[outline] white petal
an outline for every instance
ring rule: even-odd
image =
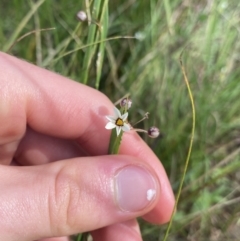
[[[121,118],[121,114],[119,110],[115,107],[114,108],[114,113],[115,121],[117,118]]]
[[[117,137],[119,135],[121,131],[121,127],[117,126],[116,125]]]
[[[116,127],[116,125],[114,123],[110,122],[108,122],[105,127],[107,129],[112,129]]]
[[[124,122],[126,120],[128,116],[128,112],[126,112],[126,113],[122,115],[122,118]]]
[[[129,131],[131,129],[129,124],[125,123],[124,122],[124,126],[122,126],[122,130],[125,131]]]
[[[111,122],[115,123],[116,119],[114,117],[110,116],[105,116],[106,118],[107,119]]]

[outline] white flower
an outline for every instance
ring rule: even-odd
[[[105,128],[107,129],[111,129],[116,128],[117,136],[120,134],[121,130],[125,131],[129,131],[130,129],[130,125],[127,123],[126,122],[128,116],[128,112],[122,115],[119,110],[115,107],[114,110],[114,116],[106,116],[106,118],[110,121],[106,124]]]

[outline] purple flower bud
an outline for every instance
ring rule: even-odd
[[[152,138],[157,138],[159,136],[160,132],[158,128],[154,126],[152,128],[151,126],[148,130],[148,136]]]
[[[132,104],[132,100],[128,98],[123,98],[120,103],[121,108],[122,107],[126,107],[127,105],[127,109],[130,109]]]

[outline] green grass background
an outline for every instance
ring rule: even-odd
[[[240,179],[240,99],[240,47],[239,34],[240,28],[239,1],[215,0],[184,0],[149,0],[128,0],[124,1],[116,0],[70,1],[58,0],[0,0],[0,50],[14,55],[98,89],[104,93],[114,102],[126,94],[130,94],[133,101],[133,107],[130,112],[130,118],[133,123],[141,118],[145,112],[150,112],[150,119],[139,125],[142,129],[155,125],[161,129],[161,137],[153,140],[143,137],[161,160],[166,169],[176,194],[182,176],[189,144],[192,125],[192,115],[190,102],[179,63],[179,55],[183,52],[183,61],[194,97],[196,108],[196,126],[193,149],[180,200],[168,240],[238,240],[240,220],[240,189],[239,185]],[[162,240],[167,226],[154,226],[140,221],[144,241]],[[98,25],[77,21],[76,14],[80,10],[85,10]],[[18,38],[33,30],[37,31],[27,36],[17,43]],[[38,31],[47,28],[55,28],[54,30]],[[108,42],[105,38],[112,38]]]

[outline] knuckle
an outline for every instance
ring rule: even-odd
[[[51,228],[54,233],[58,235],[64,235],[74,228],[77,224],[77,215],[75,215],[79,206],[80,192],[79,184],[78,184],[75,171],[71,168],[64,166],[59,170],[55,176],[53,186],[53,190],[49,191],[51,192],[49,196],[50,197],[49,204],[49,217],[51,225]]]

